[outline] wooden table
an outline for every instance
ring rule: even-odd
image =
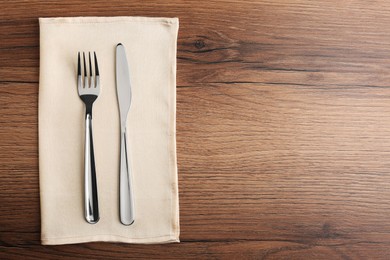
[[[119,259],[123,258],[226,259],[390,259],[390,3],[385,1],[232,1],[79,1],[0,1],[0,259]],[[178,47],[177,98],[177,144],[180,198],[181,244],[135,245],[115,243],[93,243],[57,246],[40,246],[40,228],[38,144],[39,36],[38,17],[55,17],[60,16],[163,16],[180,18]]]

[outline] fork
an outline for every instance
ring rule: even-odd
[[[81,64],[80,52],[78,52],[78,93],[86,108],[85,125],[84,170],[84,186],[85,218],[88,223],[93,224],[99,222],[99,212],[98,201],[97,186],[95,162],[93,145],[92,124],[92,109],[94,101],[97,99],[100,91],[99,72],[97,59],[95,51],[94,54],[95,76],[92,75],[92,64],[90,51],[88,54],[89,56],[89,75],[87,75],[87,69],[85,57],[85,53],[83,51],[83,61],[84,79],[82,79]]]

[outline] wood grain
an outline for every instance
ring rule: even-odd
[[[390,259],[390,173],[390,73],[390,3],[383,1],[203,1],[88,1],[72,0],[64,1],[0,1],[0,125],[0,259],[123,259],[127,258],[166,259]],[[39,28],[37,17],[84,16],[114,16],[126,15],[179,17],[177,93],[177,147],[179,172],[181,243],[165,245],[135,245],[108,243],[93,243],[59,246],[40,246],[38,143]]]

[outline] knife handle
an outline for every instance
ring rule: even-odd
[[[134,208],[133,195],[132,184],[131,167],[129,167],[127,152],[127,143],[126,138],[127,132],[126,128],[121,130],[120,159],[120,201],[120,220],[123,225],[129,225],[133,224],[134,220]]]
[[[85,180],[84,181],[85,189],[84,187],[85,211],[85,218],[88,223],[93,224],[97,223],[100,217],[99,216],[98,199],[97,188],[96,173],[93,142],[92,129],[92,115],[87,112],[85,120],[85,156],[84,165],[85,163],[84,176]]]

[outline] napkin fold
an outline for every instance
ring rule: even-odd
[[[41,203],[41,243],[47,245],[77,243],[97,241],[109,241],[135,243],[158,243],[179,242],[179,213],[175,126],[176,114],[176,52],[178,25],[178,18],[112,17],[77,17],[73,18],[40,18],[39,140],[40,193]],[[93,131],[100,213],[100,221],[96,224],[88,224],[84,218],[84,128],[85,108],[77,93],[77,55],[78,51],[96,51],[100,74],[101,92],[93,107]],[[115,81],[115,48],[118,43],[122,43],[126,48],[132,84],[132,102],[128,117],[128,138],[129,160],[132,169],[135,204],[135,223],[130,226],[121,225],[119,218],[119,194],[120,123]]]

